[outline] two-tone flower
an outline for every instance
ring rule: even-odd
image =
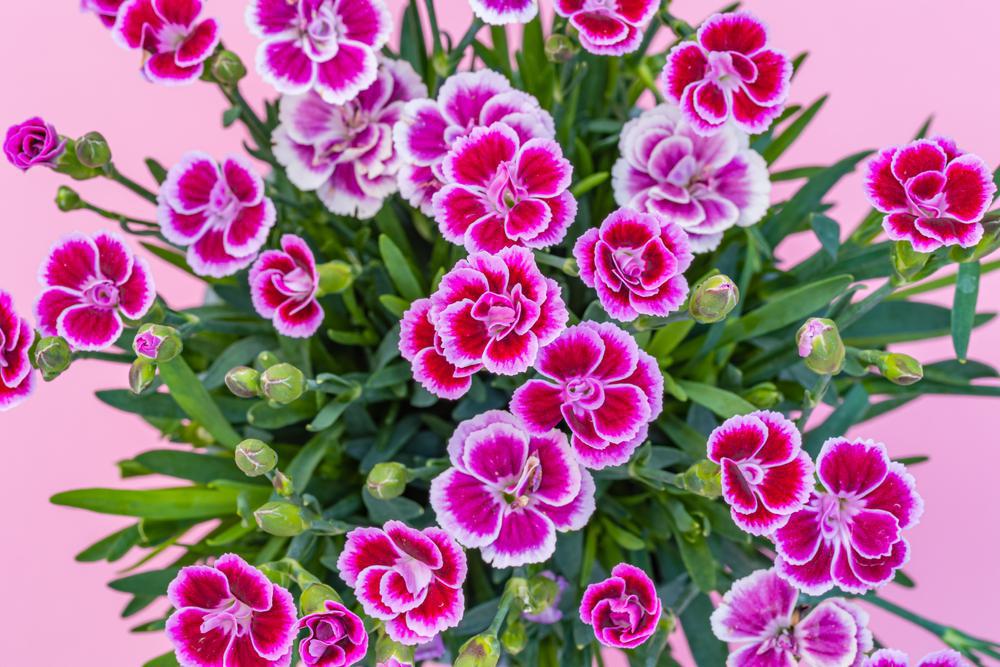
[[[65,151],[67,142],[58,133],[53,125],[46,122],[41,117],[34,117],[8,127],[3,146],[4,154],[10,164],[22,171],[38,166],[54,167]]]
[[[113,31],[114,38],[125,48],[143,50],[148,54],[143,63],[143,73],[151,82],[168,85],[192,83],[204,73],[204,63],[214,52],[220,41],[219,25],[215,19],[201,19],[203,0],[127,0],[118,10]],[[110,10],[113,3],[105,2],[105,9]]]
[[[635,51],[642,42],[644,28],[655,15],[660,5],[659,0],[556,0],[554,7],[557,14],[568,19],[570,24],[577,29],[581,45],[588,51],[597,55],[620,56]]]
[[[503,25],[515,23],[522,24],[527,23],[534,19],[538,12],[537,0],[470,0],[474,14],[484,22],[491,25]]]
[[[654,583],[644,571],[628,563],[620,563],[611,570],[612,576],[605,580],[588,586],[583,595],[579,608],[580,618],[584,623],[591,626],[598,641],[606,646],[626,649],[635,648],[649,639],[656,630],[662,611],[662,604],[656,592]]]
[[[35,333],[28,320],[20,316],[15,309],[12,296],[4,290],[0,290],[0,412],[8,410],[23,402],[33,392],[36,380],[30,363],[29,351],[34,341]]]
[[[431,299],[425,298],[413,302],[400,321],[400,336],[399,349],[403,358],[411,363],[413,378],[432,394],[441,398],[455,400],[463,395],[470,389],[472,376],[482,368],[482,363],[459,366],[453,363],[445,356],[442,339],[431,317],[432,303]]]
[[[300,237],[286,233],[281,239],[281,250],[269,250],[262,253],[250,269],[249,278],[252,302],[259,315],[272,320],[275,328],[281,335],[297,338],[308,338],[318,330],[323,321],[324,311],[317,299],[319,280],[314,255],[306,242]]]
[[[321,610],[300,618],[295,628],[297,633],[306,628],[308,634],[299,644],[299,655],[303,664],[309,667],[348,667],[361,661],[368,651],[369,639],[362,619],[339,602],[327,600]]]

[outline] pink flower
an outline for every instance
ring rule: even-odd
[[[419,532],[398,521],[388,521],[383,528],[357,528],[348,533],[346,544],[338,560],[338,569],[343,580],[353,588],[367,615],[384,622],[386,632],[392,640],[407,645],[416,645],[430,641],[436,634],[457,625],[464,613],[464,595],[462,589],[467,570],[465,553],[444,530],[431,527]]]
[[[438,290],[432,295],[429,317],[441,339],[441,352],[447,361],[463,371],[480,365],[490,372],[502,375],[514,375],[524,372],[534,364],[540,348],[553,341],[564,330],[568,314],[557,283],[540,272],[530,251],[521,247],[508,247],[495,254],[478,252],[459,262],[442,278]]]
[[[32,368],[29,356],[29,351],[34,341],[35,333],[27,319],[20,317],[14,308],[12,296],[4,290],[0,290],[0,412],[8,410],[23,402],[33,392],[36,380]]]
[[[401,115],[404,101],[427,95],[426,87],[411,66],[404,61],[382,59],[373,82],[349,101],[339,104],[330,104],[314,91],[282,98],[280,114],[281,124],[274,134],[275,157],[286,169],[289,179],[302,190],[315,191],[331,212],[368,219],[377,213],[386,198],[397,190],[397,176],[403,161],[393,145],[392,128]]]
[[[305,241],[296,235],[286,234],[280,239],[282,250],[269,250],[262,253],[249,271],[249,280],[253,305],[261,317],[272,319],[276,330],[282,335],[297,338],[308,338],[318,330],[323,321],[324,311],[317,301],[318,277],[314,255]]]
[[[817,460],[816,469],[821,485],[814,490],[804,508],[792,515],[786,524],[773,534],[777,552],[776,569],[779,574],[804,592],[819,595],[838,585],[844,591],[859,594],[878,587],[892,579],[896,570],[908,560],[909,546],[901,531],[916,524],[923,510],[923,503],[916,491],[914,481],[903,465],[889,460],[884,444],[833,437],[825,443]]]
[[[179,663],[184,667],[222,667],[226,665],[253,665],[257,667],[287,667],[291,661],[291,650],[296,632],[296,611],[292,595],[282,587],[272,583],[259,571],[235,554],[225,554],[217,559],[213,566],[196,565],[183,568],[168,588],[168,598],[176,610],[167,620],[166,633],[174,648]]]
[[[711,628],[716,637],[738,647],[730,655],[726,663],[727,667],[790,667],[820,665],[827,667],[854,667],[860,664],[865,654],[873,645],[871,632],[867,629],[868,615],[854,604],[838,598],[825,599],[810,610],[797,605],[798,591],[783,580],[772,570],[759,570],[735,582],[711,617]]]
[[[659,0],[556,0],[554,6],[556,13],[569,19],[570,24],[579,31],[580,44],[588,51],[598,55],[620,56],[635,51],[643,40],[643,30],[648,22],[655,16],[660,4]]]
[[[946,649],[926,655],[915,667],[970,667],[970,663],[963,658],[957,651]],[[910,667],[909,658],[902,652],[889,649],[879,649],[864,661],[863,667]]]
[[[581,621],[592,626],[597,640],[607,646],[618,648],[634,648],[644,643],[656,630],[662,611],[662,605],[657,595],[654,583],[644,571],[630,564],[620,563],[612,569],[612,576],[604,581],[589,585],[583,595],[579,609]]]
[[[536,0],[470,0],[474,14],[488,24],[493,25],[502,25],[514,23],[528,23],[537,16],[538,8]]]
[[[553,120],[533,96],[513,88],[504,76],[489,69],[456,74],[448,78],[440,88],[437,100],[421,99],[411,101],[404,107],[403,116],[394,129],[395,144],[405,163],[399,178],[400,193],[412,205],[419,208],[427,215],[433,215],[432,198],[444,183],[443,161],[457,140],[469,134],[475,128],[488,126],[496,122],[504,122],[516,131],[522,144],[533,138],[551,139],[555,136]]]
[[[194,272],[202,276],[225,277],[249,266],[255,259],[276,219],[276,210],[271,200],[265,196],[264,182],[247,161],[237,156],[228,157],[220,167],[214,159],[202,152],[190,152],[171,168],[160,192],[158,214],[161,231],[168,240],[181,246],[188,246],[187,261]]]
[[[95,14],[107,28],[111,28],[115,23],[119,10],[126,0],[81,0],[81,10]]]
[[[743,227],[753,225],[763,217],[769,207],[771,187],[766,164],[762,157],[750,148],[747,136],[732,126],[725,126],[712,136],[701,136],[675,106],[663,104],[645,112],[624,125],[619,143],[620,157],[612,169],[614,195],[619,205],[654,214],[679,225],[689,234],[694,252],[707,252],[718,247],[724,232],[735,225]]]
[[[564,434],[556,430],[540,435],[530,435],[520,421],[510,413],[492,410],[459,424],[448,445],[451,467],[431,482],[430,499],[440,525],[465,548],[479,548],[484,561],[498,569],[546,561],[555,551],[556,533],[584,528],[595,508],[594,497],[595,487],[591,475],[578,462]]]
[[[39,279],[44,289],[35,306],[37,325],[45,336],[62,336],[74,350],[102,350],[112,345],[120,336],[124,328],[123,319],[139,320],[150,310],[156,295],[151,273],[144,259],[134,255],[118,234],[99,232],[91,237],[78,233],[67,235],[55,244],[39,270]]]
[[[309,667],[347,667],[361,661],[367,653],[369,640],[363,621],[341,603],[328,600],[325,604],[325,610],[307,615],[299,620],[296,625],[296,633],[304,628],[308,630],[308,636],[299,643],[299,654],[303,663]]]
[[[404,315],[400,323],[400,337],[399,348],[402,355],[406,360],[411,362],[414,380],[418,382],[429,392],[441,398],[456,400],[465,394],[471,387],[471,376],[482,368],[482,362],[460,367],[450,362],[445,356],[441,337],[430,317],[432,305],[431,299],[424,298],[414,301]]]
[[[755,535],[768,535],[787,523],[789,516],[802,508],[809,498],[814,486],[814,465],[808,454],[801,449],[801,436],[796,426],[779,412],[759,411],[747,415],[731,417],[712,432],[708,440],[708,458],[721,466],[721,479],[724,500],[730,505],[733,520],[742,530]]]
[[[433,196],[434,215],[442,234],[448,241],[465,246],[471,252],[481,251],[494,252],[511,245],[521,245],[532,248],[544,248],[561,242],[577,211],[577,202],[568,190],[572,177],[572,164],[563,157],[559,144],[550,139],[531,139],[522,145],[516,131],[501,122],[485,128],[477,128],[468,136],[458,141],[443,163],[446,185]]]
[[[189,84],[198,79],[204,71],[204,63],[214,52],[220,41],[219,26],[215,19],[199,20],[202,9],[202,0],[127,0],[119,9],[113,31],[116,40],[125,48],[145,50],[150,56],[144,59],[143,72],[151,82],[168,85]]]
[[[7,129],[3,147],[6,158],[13,166],[22,171],[26,171],[35,166],[54,167],[65,151],[67,141],[60,137],[53,125],[46,123],[41,117],[33,117],[21,123],[15,124]]]
[[[661,85],[668,100],[680,106],[686,118],[699,133],[708,134],[716,132],[731,118],[740,129],[752,134],[764,132],[782,111],[788,95],[792,66],[785,53],[767,46],[767,30],[763,23],[752,14],[743,11],[714,15],[704,22],[698,31],[696,40],[681,42],[670,51],[661,78]]]
[[[690,266],[692,259],[687,235],[678,225],[663,221],[656,216],[627,209],[619,209],[608,216],[598,229],[590,228],[578,239],[573,251],[579,267],[581,280],[596,291],[601,304],[610,316],[620,321],[631,322],[640,315],[665,316],[681,308],[688,293],[688,284],[683,274]]]
[[[983,236],[982,220],[996,192],[991,171],[980,157],[959,151],[952,140],[938,137],[933,139],[921,139],[902,147],[884,149],[867,164],[865,187],[868,198],[876,209],[887,214],[883,220],[883,227],[890,239],[909,242],[917,252],[930,252],[942,247],[957,245],[964,248],[975,246]]]
[[[534,368],[550,380],[532,379],[513,392],[510,408],[533,433],[546,433],[564,419],[573,433],[572,444],[582,464],[588,468],[599,469],[625,463],[646,437],[649,423],[658,417],[662,409],[663,377],[654,358],[639,348],[632,336],[614,324],[587,322],[568,328],[552,343],[541,350]]]
[[[376,80],[377,54],[387,42],[392,28],[392,19],[383,0],[253,0],[247,8],[247,23],[252,33],[264,40],[257,50],[257,68],[262,77],[282,94],[297,95],[314,90],[331,104],[345,104]]]

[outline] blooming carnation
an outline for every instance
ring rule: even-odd
[[[204,71],[204,63],[213,54],[220,41],[219,26],[215,19],[199,20],[202,9],[202,0],[127,0],[118,11],[113,33],[118,42],[127,48],[144,50],[150,56],[144,59],[143,72],[151,82],[170,85],[190,83],[198,79]]]
[[[963,658],[961,654],[954,650],[946,649],[926,655],[915,667],[970,667],[970,663]],[[890,649],[879,649],[864,661],[863,667],[911,667],[908,657],[902,652]]]
[[[296,626],[296,632],[304,628],[308,630],[308,636],[299,643],[299,654],[303,664],[309,667],[348,667],[362,660],[367,653],[369,640],[362,619],[352,612],[339,602],[327,600],[322,611],[310,614],[300,619]]]
[[[538,11],[537,0],[470,0],[474,14],[486,23],[492,25],[502,25],[514,23],[527,23],[534,19]]]
[[[281,250],[269,250],[262,253],[250,270],[249,281],[253,305],[261,317],[272,319],[276,330],[282,335],[297,338],[308,338],[316,332],[322,323],[324,312],[317,300],[318,284],[317,268],[312,251],[303,239],[290,233],[281,237]]]
[[[35,333],[28,320],[19,316],[15,310],[12,297],[8,292],[0,289],[0,412],[8,410],[19,404],[32,393],[36,382],[29,356],[29,351],[34,341]]]
[[[598,55],[619,56],[635,51],[642,42],[644,27],[655,16],[660,4],[660,0],[556,0],[554,7],[557,14],[569,19],[570,24],[579,31],[580,44],[588,51]]]
[[[662,611],[662,603],[657,595],[654,583],[644,571],[630,564],[620,563],[612,569],[610,578],[588,586],[583,595],[579,610],[581,621],[592,626],[596,638],[604,645],[617,648],[634,648],[644,643],[656,630]]]
[[[16,124],[8,128],[4,142],[4,153],[8,161],[17,168],[24,172],[35,166],[53,167],[65,151],[67,141],[60,137],[53,125],[46,123],[41,117],[33,117],[21,123]]]
[[[431,319],[432,301],[428,298],[415,300],[404,314],[400,324],[400,337],[399,348],[402,356],[411,363],[413,378],[432,394],[439,397],[454,400],[464,395],[471,388],[471,376],[482,368],[482,363],[476,363],[465,366],[457,366],[448,360],[444,353],[441,337]]]

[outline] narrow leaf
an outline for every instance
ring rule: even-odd
[[[159,375],[169,389],[172,397],[188,416],[203,427],[223,446],[234,449],[242,438],[233,428],[200,381],[180,355],[168,362],[158,363]]]
[[[417,277],[406,258],[389,237],[383,234],[379,238],[379,249],[386,269],[392,281],[400,295],[411,302],[422,297],[424,292]]]
[[[687,394],[692,401],[707,408],[720,417],[727,418],[737,415],[753,412],[756,407],[738,395],[711,385],[695,382],[682,380],[677,383]]]
[[[194,487],[179,487],[175,488],[140,490],[130,490],[99,488],[82,489],[60,493],[51,498],[51,502],[58,505],[83,509],[97,513],[167,520],[209,518],[235,514],[237,497],[242,490],[231,487],[210,488]],[[267,498],[268,491],[267,487],[262,487],[260,502]]]
[[[961,361],[967,360],[971,332],[975,325],[981,268],[979,262],[967,262],[959,264],[953,306],[951,313],[951,333],[954,347],[957,357]]]

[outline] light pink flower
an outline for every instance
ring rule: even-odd
[[[414,380],[418,382],[429,392],[441,398],[456,400],[465,394],[471,387],[471,376],[482,368],[482,362],[460,367],[450,362],[445,356],[441,337],[430,317],[432,305],[431,299],[425,298],[414,301],[404,314],[400,324],[400,337],[399,348],[402,356],[411,363]]]
[[[162,233],[168,240],[181,246],[188,246],[187,261],[194,272],[202,276],[225,277],[249,266],[255,259],[276,219],[276,211],[273,202],[265,196],[264,182],[247,161],[237,156],[228,157],[221,166],[211,157],[201,152],[190,152],[170,169],[159,195],[158,219]]]
[[[299,654],[303,663],[309,667],[348,667],[362,660],[367,653],[369,641],[362,619],[352,612],[339,602],[327,600],[323,611],[310,614],[300,619],[295,626],[296,633],[304,628],[308,630],[308,635],[299,643]]]
[[[314,255],[303,238],[290,234],[284,234],[281,239],[281,250],[270,250],[262,252],[248,274],[253,305],[261,317],[272,319],[276,330],[282,335],[297,338],[308,338],[316,332],[323,322],[324,312],[317,300],[318,276]]]
[[[502,25],[514,23],[527,23],[534,19],[538,11],[537,0],[470,0],[474,14],[488,24],[493,25]]]
[[[890,461],[883,444],[866,441],[832,438],[825,443],[815,465],[821,486],[814,490],[804,508],[792,515],[786,524],[773,534],[777,552],[776,572],[805,593],[819,595],[836,586],[847,592],[860,594],[887,583],[909,558],[909,546],[901,531],[916,525],[923,510],[923,503],[915,488],[914,480],[902,464]]]
[[[257,69],[261,76],[282,94],[297,95],[314,90],[331,104],[345,104],[376,80],[377,54],[387,42],[392,29],[392,19],[383,0],[252,0],[247,8],[246,19],[251,32],[264,40],[257,50]]]
[[[224,554],[211,566],[191,566],[183,568],[167,589],[168,599],[176,609],[166,622],[166,634],[174,647],[178,662],[184,667],[223,667],[229,665],[251,665],[255,667],[289,667],[291,660],[291,650],[296,632],[296,612],[293,598],[287,590],[271,582],[259,571],[235,554]]]
[[[680,106],[685,116],[698,133],[711,134],[717,131],[731,119],[740,128],[751,134],[764,132],[782,111],[788,95],[792,68],[791,62],[784,53],[768,46],[767,29],[760,20],[747,11],[713,15],[698,29],[697,40],[681,42],[670,51],[661,78],[661,85],[668,100]]]
[[[198,79],[204,71],[204,63],[214,52],[220,41],[219,26],[215,19],[200,20],[202,9],[202,0],[127,0],[119,9],[113,30],[114,37],[123,46],[130,49],[142,49],[150,55],[144,59],[143,72],[151,82],[168,85],[174,85],[190,83]]]
[[[427,95],[425,86],[408,62],[384,59],[380,63],[374,81],[350,100],[340,104],[330,104],[314,91],[281,98],[281,124],[274,134],[274,155],[286,169],[289,179],[302,190],[314,191],[333,213],[369,219],[378,212],[387,197],[397,191],[397,176],[403,161],[393,144],[392,130],[401,115],[404,102]]]
[[[467,570],[466,558],[463,551],[445,531],[433,527],[418,531],[398,521],[388,521],[383,528],[358,528],[351,531],[337,564],[342,579],[353,588],[367,615],[384,622],[385,631],[392,640],[408,646],[429,642],[436,634],[457,625],[464,613],[464,595],[462,589]]]
[[[971,667],[970,663],[964,659],[960,653],[950,649],[946,649],[926,655],[915,667]],[[863,667],[911,667],[907,655],[899,651],[890,649],[879,649],[864,661]]]
[[[600,55],[619,56],[635,51],[642,42],[644,28],[655,15],[660,5],[660,0],[556,0],[554,6],[556,13],[569,19],[570,24],[579,31],[580,44],[589,52]]]
[[[753,225],[763,217],[770,204],[771,185],[765,160],[750,148],[747,136],[732,126],[725,126],[712,136],[699,135],[676,107],[663,103],[625,124],[619,142],[620,157],[612,169],[612,182],[616,200],[619,205],[654,214],[679,225],[689,234],[694,252],[706,252],[718,247],[724,232],[735,225],[743,227]]]
[[[803,507],[814,488],[814,465],[808,454],[801,449],[801,436],[794,424],[780,413],[768,411],[759,411],[743,416],[736,416],[727,420],[710,434],[708,441],[708,459],[720,465],[723,497],[730,506],[733,520],[743,530],[755,535],[767,535],[787,523],[789,516]]]
[[[110,28],[114,25],[121,6],[125,3],[125,0],[81,0],[81,10],[95,14],[106,27]]]
[[[588,321],[568,328],[553,342],[540,351],[535,369],[550,380],[532,379],[513,392],[510,410],[521,419],[532,433],[546,433],[564,420],[573,432],[572,444],[582,464],[588,468],[599,469],[625,463],[646,437],[649,423],[656,419],[662,410],[663,394],[663,377],[654,358],[640,349],[630,334],[613,324]]]
[[[616,320],[627,322],[635,320],[639,315],[666,316],[680,308],[688,294],[688,283],[683,275],[693,260],[687,235],[678,225],[663,221],[656,216],[628,209],[620,209],[610,214],[598,228],[590,228],[578,239],[573,251],[579,267],[581,280],[588,286],[594,288],[605,311]]]
[[[983,236],[982,220],[996,192],[991,171],[980,157],[960,151],[950,139],[938,137],[914,141],[906,146],[888,148],[877,154],[867,165],[865,184],[866,195],[874,207],[885,214],[882,226],[891,240],[909,242],[917,252],[930,252],[944,246],[957,245],[964,248],[975,246]]]
[[[24,172],[36,166],[54,167],[65,152],[67,141],[60,136],[53,125],[45,122],[41,117],[33,117],[23,122],[10,126],[6,132],[3,148],[5,156],[11,165]]]
[[[34,389],[36,380],[29,357],[29,351],[34,341],[35,333],[28,320],[18,315],[14,308],[12,296],[4,290],[0,290],[0,412],[11,409],[29,397]]]
[[[808,611],[797,605],[799,592],[771,570],[759,570],[735,582],[711,617],[711,628],[716,637],[737,647],[729,656],[726,663],[727,667],[804,667],[821,665],[825,667],[856,667],[873,645],[871,632],[867,629],[868,615],[854,604],[838,598],[825,599]]]
[[[595,508],[594,499],[595,486],[591,475],[578,462],[564,434],[556,430],[540,435],[530,435],[520,421],[510,413],[492,410],[459,424],[447,446],[452,467],[431,482],[430,501],[440,525],[465,548],[479,548],[484,561],[496,568],[512,567],[546,561],[555,551],[556,533],[584,528]]]
[[[39,270],[39,279],[44,289],[35,306],[36,320],[42,333],[47,336],[62,336],[73,349],[92,351],[105,349],[116,341],[124,330],[123,318],[138,320],[146,314],[153,304],[156,295],[151,273],[144,259],[135,255],[118,235],[107,232],[99,232],[91,237],[78,233],[67,235],[55,244]]]
[[[630,564],[620,563],[612,569],[610,578],[588,586],[583,595],[579,608],[580,618],[584,623],[592,626],[597,640],[606,646],[618,648],[634,648],[642,644],[654,634],[662,612],[662,603],[657,595],[654,583],[644,571]]]

